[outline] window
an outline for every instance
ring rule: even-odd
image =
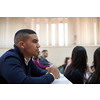
[[[40,39],[40,24],[36,24],[36,32],[39,39]]]
[[[64,46],[64,29],[63,31],[64,28],[63,23],[59,23],[58,26],[59,39],[59,46]]]
[[[46,24],[46,34],[47,34],[46,38],[47,44],[46,44],[48,47],[48,37],[49,39],[48,34],[48,24]]]
[[[52,32],[51,30],[52,36],[52,46],[55,46],[55,28],[56,30],[55,24],[51,24],[52,30],[51,28]]]
[[[100,17],[1,17],[0,20],[0,47],[12,47],[14,42],[13,41],[14,36],[17,30],[26,28],[34,30],[37,34],[39,39],[40,46],[61,46],[78,45],[100,45],[100,38],[99,40],[100,34]],[[14,26],[15,24],[16,26],[16,27]],[[77,35],[77,40],[76,38]]]
[[[65,46],[69,45],[68,44],[68,23],[65,23],[65,37],[64,35],[65,39]]]
[[[96,30],[96,23],[94,23],[94,44],[97,45],[97,41]]]
[[[51,18],[47,17],[49,18],[39,18],[41,19],[37,18],[33,18],[32,21],[32,26],[34,31],[35,28],[35,32],[36,31],[40,41],[40,45],[43,46],[67,46],[68,44],[68,24],[66,20],[68,19],[66,18]],[[34,27],[36,24],[36,28]]]

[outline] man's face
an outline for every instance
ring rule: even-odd
[[[44,52],[43,55],[45,58],[48,57],[48,52]]]
[[[24,47],[23,51],[24,49],[24,54],[28,57],[30,57],[38,55],[39,48],[40,46],[38,42],[39,42],[38,38],[36,34],[30,34],[26,42],[24,42]]]

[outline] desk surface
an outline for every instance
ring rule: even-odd
[[[51,84],[73,84],[62,74],[60,74],[60,78],[59,79],[55,79]]]

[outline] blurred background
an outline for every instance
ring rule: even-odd
[[[93,54],[96,48],[98,48],[100,45],[100,17],[0,17],[0,56],[6,51],[11,48],[13,48],[14,41],[13,43],[14,34],[20,29],[26,28],[34,30],[37,34],[39,39],[40,46],[40,51],[44,50],[44,49],[48,50],[48,52],[49,54],[47,59],[58,66],[64,63],[65,57],[71,57],[71,54],[73,49],[76,45],[80,45],[85,47],[87,51],[88,57],[88,64],[91,65],[93,60]]]

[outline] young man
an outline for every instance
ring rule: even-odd
[[[49,66],[53,64],[46,59],[48,56],[48,51],[46,50],[42,50],[42,55],[40,59],[40,61],[43,65],[48,66]]]
[[[53,82],[55,80],[53,79],[59,78],[59,73],[57,69],[55,68],[51,68],[48,72],[45,70],[43,70],[37,67],[32,60],[32,56],[34,56],[38,54],[39,48],[40,46],[38,42],[39,41],[37,36],[35,32],[33,30],[27,29],[23,29],[18,31],[17,31],[14,38],[14,49],[11,49],[6,52],[1,56],[0,61],[0,83],[5,84],[3,83],[8,84],[6,83],[15,84],[48,84]]]

